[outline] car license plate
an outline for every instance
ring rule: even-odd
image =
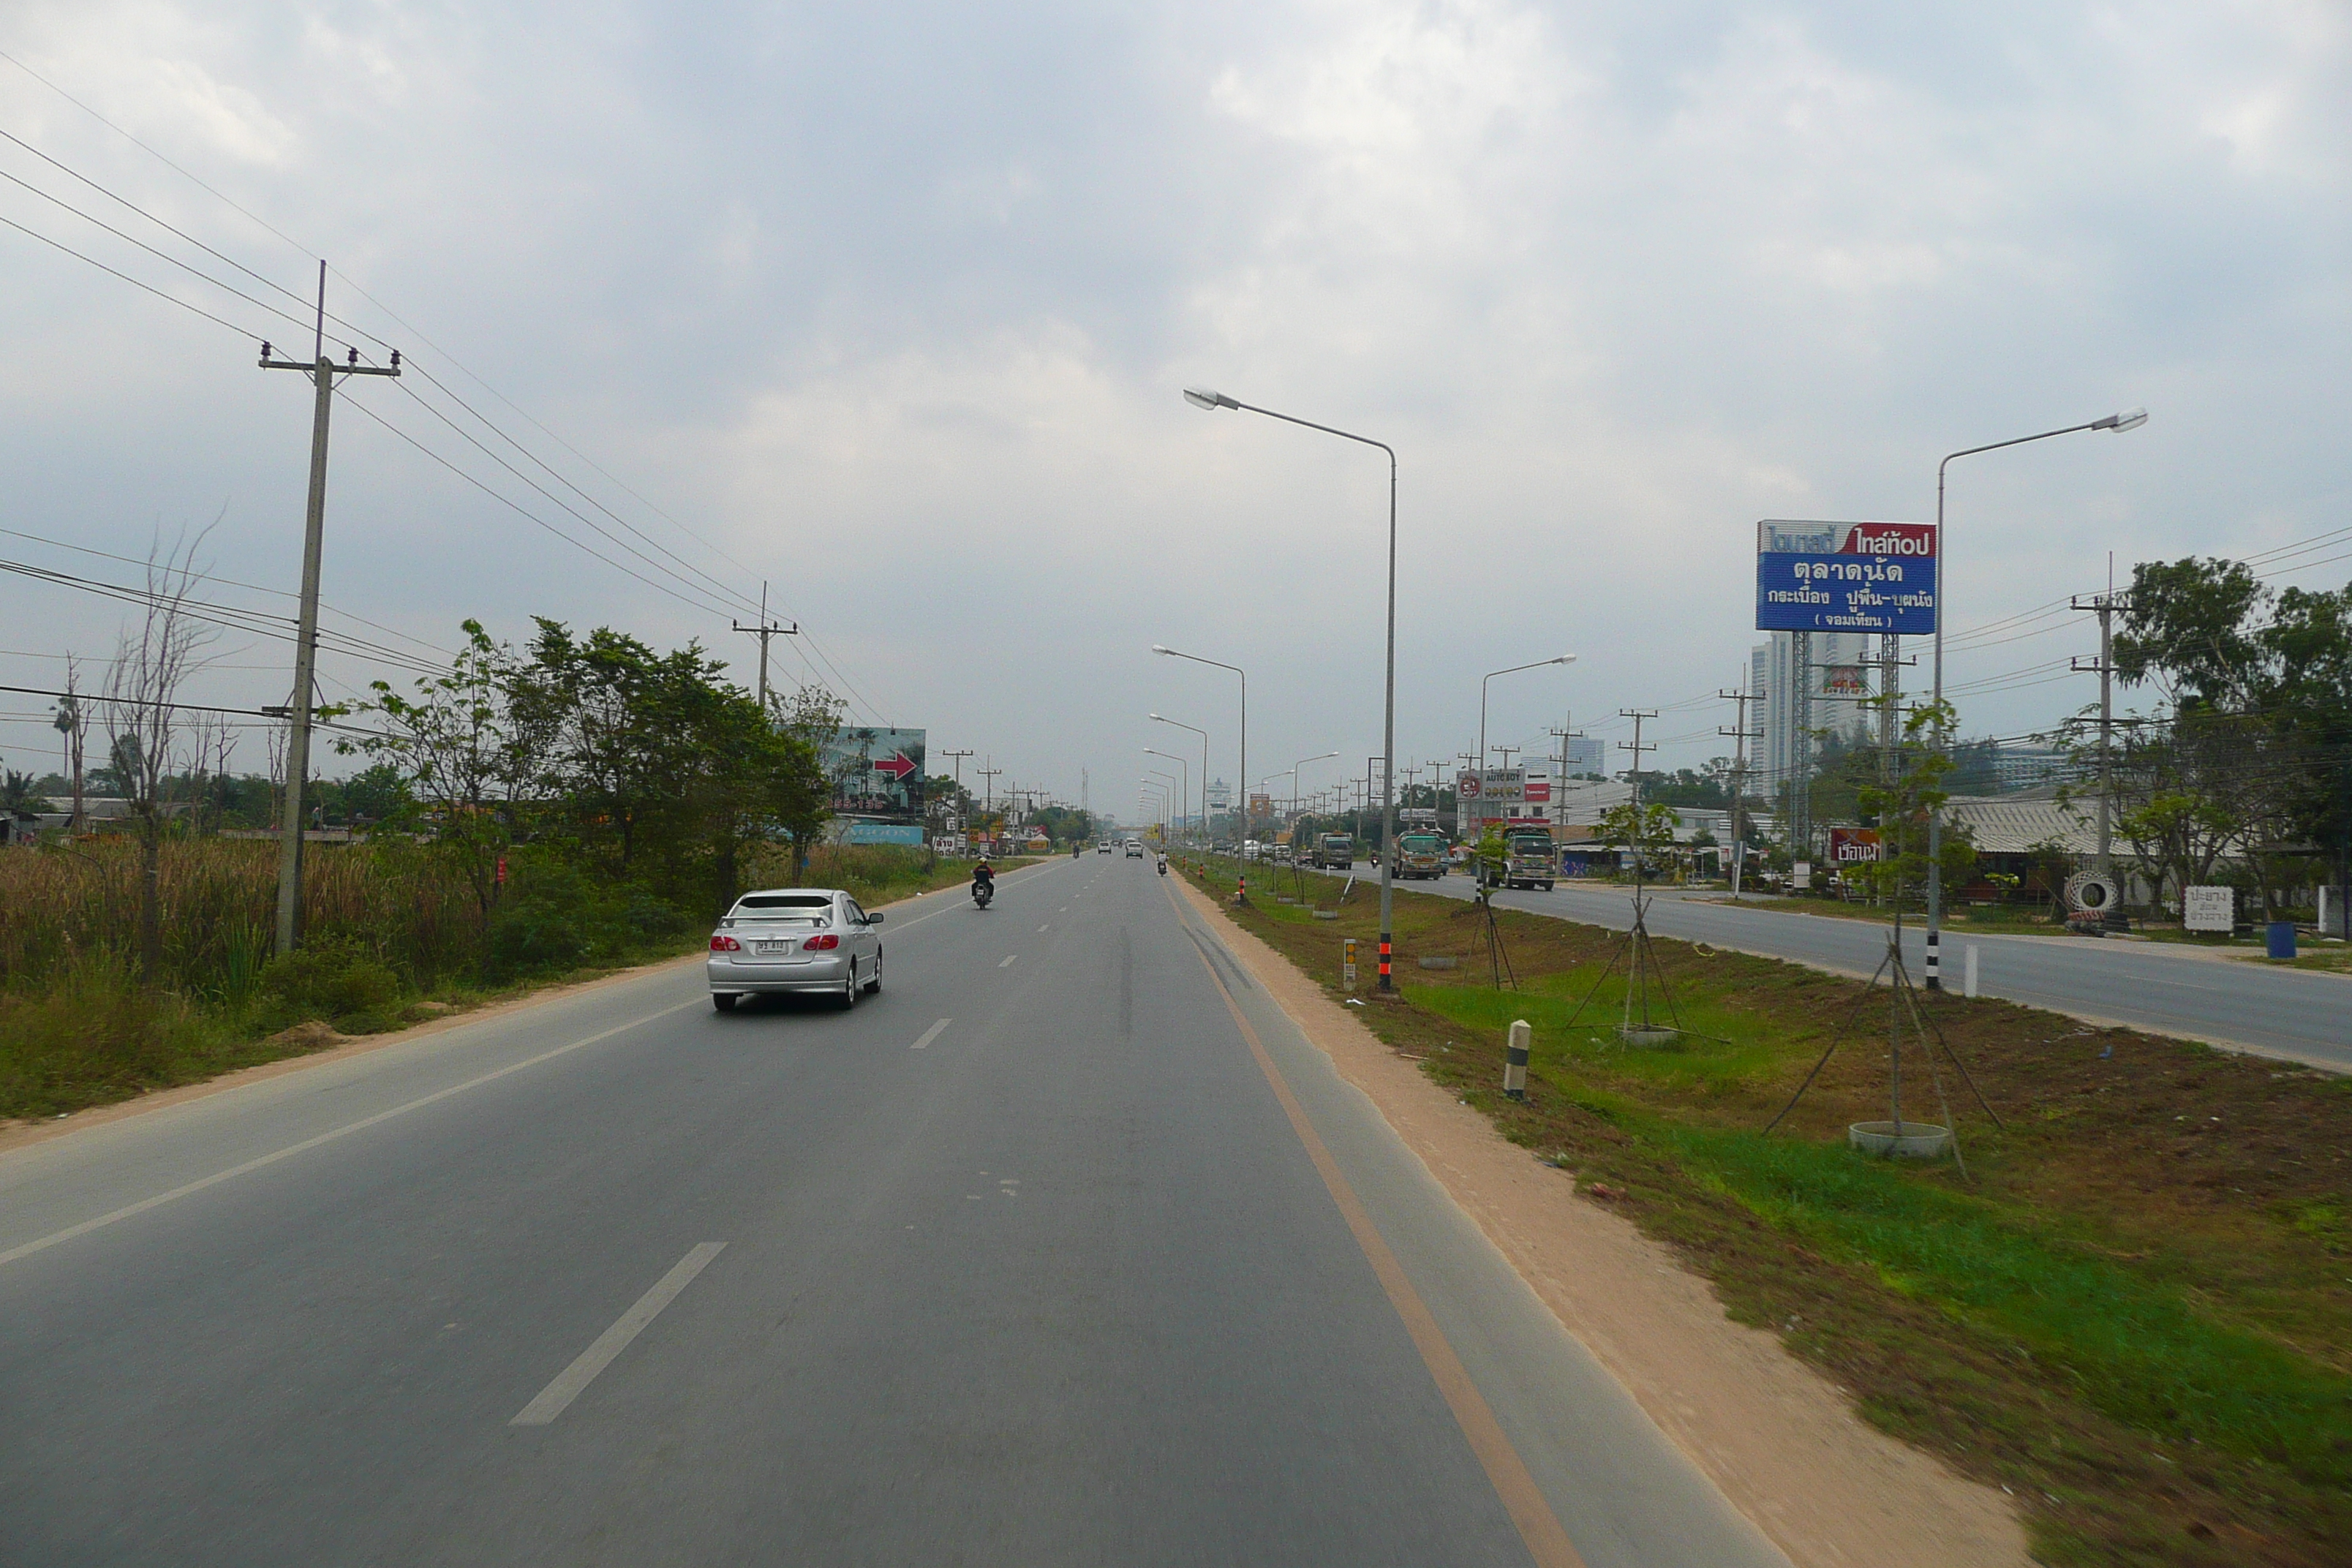
[[[779,954],[789,951],[792,944],[788,942],[770,941],[759,941],[752,943],[752,950],[756,954],[764,955]]]

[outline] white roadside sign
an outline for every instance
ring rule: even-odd
[[[2230,933],[2235,926],[2234,890],[2229,887],[2192,886],[2185,889],[2183,909],[2185,930]]]

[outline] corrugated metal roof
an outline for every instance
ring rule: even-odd
[[[2055,844],[2074,854],[2096,853],[2095,818],[2089,805],[2059,804],[2052,792],[2038,791],[2017,795],[1985,797],[1951,797],[1945,808],[1948,819],[1968,824],[1979,852],[1996,854],[2024,854],[2042,845]]]

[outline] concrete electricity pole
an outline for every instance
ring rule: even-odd
[[[1744,799],[1746,742],[1761,732],[1750,731],[1747,722],[1748,704],[1761,701],[1764,694],[1747,691],[1745,679],[1738,691],[1718,690],[1718,698],[1737,703],[1738,717],[1735,729],[1717,728],[1719,735],[1735,737],[1735,759],[1732,775],[1732,796],[1729,816],[1733,857],[1730,888],[1733,897],[1738,897],[1745,855],[1741,816]]]
[[[2127,607],[2126,596],[2110,592],[2086,598],[2077,595],[2069,602],[2073,610],[2095,612],[2099,620],[2099,652],[2095,661],[2086,665],[2078,656],[2069,662],[2074,671],[2095,670],[2100,675],[2100,697],[2097,831],[2095,873],[2116,892],[2104,911],[2103,923],[2112,931],[2125,928],[2120,889],[2112,871],[2112,794],[2111,773],[2113,716],[2112,708],[2112,619],[2116,609]]]
[[[799,635],[797,622],[787,626],[770,621],[766,610],[769,584],[763,581],[759,622],[751,627],[730,619],[732,631],[758,637],[760,643],[760,660],[758,680],[758,701],[763,716],[768,712],[770,642],[773,637]]]
[[[269,342],[263,342],[258,363],[263,369],[299,371],[314,382],[314,416],[293,687],[288,707],[289,734],[276,931],[276,952],[281,956],[294,951],[299,940],[303,835],[306,818],[304,798],[315,698],[315,660],[331,409],[336,377],[353,375],[400,375],[400,353],[393,350],[388,367],[360,366],[356,348],[352,349],[347,365],[337,368],[323,352],[323,318],[327,264],[321,259],[312,360],[307,362],[273,358]]]
[[[1628,751],[1632,755],[1632,766],[1628,776],[1633,787],[1632,802],[1638,815],[1641,798],[1639,779],[1642,753],[1646,751],[1658,749],[1656,743],[1644,746],[1640,740],[1643,721],[1658,717],[1657,710],[1620,710],[1618,717],[1633,719],[1633,740],[1630,742],[1617,742],[1619,749]]]

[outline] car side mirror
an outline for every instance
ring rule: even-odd
[[[884,917],[880,912],[867,913],[865,919],[865,923],[870,926],[883,924]]]

